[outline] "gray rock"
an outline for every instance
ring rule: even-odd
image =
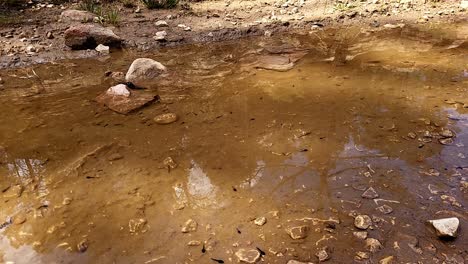
[[[459,219],[455,217],[450,217],[452,218],[447,218],[432,220],[427,221],[432,224],[432,225],[435,229],[437,234],[440,238],[454,238],[457,236],[457,232],[459,225]]]
[[[109,46],[105,46],[105,45],[100,44],[94,49],[97,51],[102,54],[108,54],[110,53],[110,49]]]
[[[88,22],[92,22],[94,18],[96,15],[90,12],[78,10],[66,10],[61,13],[60,18],[63,22],[84,22],[84,23]]]
[[[95,25],[85,24],[70,27],[70,28],[65,31],[65,44],[73,49],[94,49],[100,44],[113,47],[120,47],[122,39],[118,36],[110,29]]]
[[[163,124],[161,125],[168,124],[178,121],[178,116],[174,113],[164,113],[166,114],[161,114],[155,117],[154,120],[157,124]]]
[[[354,223],[355,227],[359,229],[365,230],[368,228],[372,225],[372,221],[370,217],[367,215],[359,215],[355,217]]]
[[[151,59],[147,58],[140,58],[133,61],[126,75],[126,81],[131,82],[137,86],[141,87],[145,87],[149,83],[166,71],[166,67],[160,63]]]
[[[302,239],[307,237],[308,227],[309,226],[304,225],[302,226],[298,226],[287,228],[286,231],[290,236],[291,238],[296,240],[298,239]]]
[[[260,252],[256,249],[239,249],[235,254],[239,261],[239,262],[250,263],[255,263],[259,261],[261,257],[261,256]]]

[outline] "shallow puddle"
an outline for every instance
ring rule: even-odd
[[[321,31],[313,34],[244,39],[240,41],[165,49],[153,54],[129,52],[115,53],[109,58],[66,61],[0,72],[5,82],[0,92],[0,183],[2,191],[0,248],[5,263],[217,263],[237,263],[240,249],[256,250],[264,263],[286,263],[290,260],[318,262],[316,254],[326,247],[330,263],[377,263],[385,257],[393,256],[395,263],[462,263],[467,259],[468,127],[468,78],[467,25],[460,24],[452,30],[405,28],[368,32],[353,28]],[[108,70],[125,72],[133,60],[139,57],[149,57],[161,62],[169,69],[168,75],[158,83],[160,100],[127,115],[121,115],[97,104],[94,99],[114,83],[103,74]],[[426,220],[457,216],[460,221],[458,239],[441,241]],[[377,249],[358,236],[354,221],[355,215],[369,215],[372,220],[367,236],[381,241]],[[177,113],[179,121],[166,125],[155,124],[153,117],[166,112]],[[305,225],[298,239],[287,231]]]

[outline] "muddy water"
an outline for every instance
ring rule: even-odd
[[[286,263],[290,260],[318,262],[315,254],[325,247],[331,257],[329,263],[377,263],[385,257],[394,256],[394,263],[463,263],[466,258],[468,147],[468,59],[466,46],[451,45],[466,39],[467,25],[453,27],[392,29],[370,32],[352,28],[322,31],[311,34],[248,39],[232,43],[220,43],[163,50],[153,54],[115,53],[109,58],[67,61],[0,72],[5,83],[0,91],[0,180],[2,191],[0,248],[4,263],[216,263],[212,258],[230,263],[239,262],[234,253],[241,249],[261,249],[263,263]],[[95,103],[94,98],[113,83],[103,75],[108,70],[124,72],[136,57],[152,57],[168,67],[169,75],[157,86],[161,101],[127,115],[121,115]],[[290,71],[280,72],[251,67],[266,50],[275,55],[297,49],[309,51]],[[460,218],[459,238],[449,241],[440,241],[426,220],[453,216]],[[355,237],[354,217],[359,214],[370,215],[373,221],[367,236],[379,240],[383,248],[370,253],[364,240]],[[175,112],[180,120],[168,125],[158,125],[152,120],[157,114]],[[293,240],[285,230],[296,226],[307,226],[305,238]],[[372,199],[362,197],[363,191],[372,186],[379,196]],[[190,218],[198,224],[186,233],[181,231]],[[163,161],[170,156],[178,166],[172,169]],[[259,226],[253,223],[257,217],[266,217],[266,224]],[[369,252],[368,259],[359,259],[356,253]],[[448,130],[452,131],[453,137],[441,137]]]

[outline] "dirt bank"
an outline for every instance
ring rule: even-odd
[[[147,10],[143,5],[133,8],[125,8],[119,3],[114,3],[113,8],[118,11],[119,22],[115,26],[109,25],[115,33],[124,39],[124,48],[131,50],[154,50],[164,46],[172,46],[197,42],[210,42],[237,39],[245,36],[261,35],[269,36],[288,32],[300,32],[307,33],[325,27],[336,27],[354,25],[359,25],[364,29],[376,30],[397,25],[433,24],[460,21],[466,21],[466,11],[459,1],[436,2],[408,1],[390,1],[354,2],[350,5],[327,1],[283,1],[265,0],[243,1],[235,0],[233,1],[212,1],[184,4],[175,9],[165,10]],[[60,15],[64,10],[78,9],[78,4],[69,4],[57,5],[33,2],[21,11],[9,11],[2,19],[0,34],[0,68],[24,66],[30,64],[48,62],[66,58],[80,58],[98,56],[95,50],[84,51],[71,51],[64,43],[63,33],[72,23],[60,20]],[[166,31],[165,41],[158,41],[153,38],[158,31]],[[167,21],[167,27],[157,27],[154,22],[161,20]]]

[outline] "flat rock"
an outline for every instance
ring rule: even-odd
[[[432,225],[435,229],[437,234],[440,238],[454,238],[457,236],[457,232],[459,225],[459,219],[455,217],[450,217],[452,218],[447,218],[432,220],[427,221],[432,224]]]
[[[304,225],[302,226],[298,226],[287,228],[286,231],[290,236],[291,238],[296,240],[298,239],[302,239],[307,237],[308,227],[309,226]]]
[[[126,74],[126,81],[131,82],[137,86],[141,87],[145,87],[146,85],[165,72],[166,72],[166,67],[160,63],[156,61],[149,58],[140,58],[135,60],[134,60]]]
[[[108,90],[98,96],[95,100],[99,103],[104,105],[108,107],[112,110],[119,113],[123,114],[127,114],[144,106],[154,101],[158,98],[154,92],[150,92],[138,90],[133,90],[129,96],[124,95],[118,95],[112,94],[117,91],[110,91]],[[118,90],[117,93],[121,93]]]
[[[92,22],[96,16],[96,15],[92,13],[87,11],[77,10],[66,10],[61,13],[60,18],[63,22],[81,22],[85,23],[88,22]]]
[[[94,49],[100,44],[112,47],[120,47],[122,39],[114,33],[111,29],[96,25],[86,24],[82,24],[78,25],[72,26],[65,31],[65,44],[73,49]]]
[[[372,221],[370,217],[367,215],[359,215],[355,217],[354,223],[355,227],[359,229],[365,230],[368,228],[372,225]]]
[[[256,249],[239,249],[235,254],[239,261],[239,262],[248,263],[255,263],[259,261],[261,257],[261,253]]]
[[[155,117],[154,120],[157,124],[165,125],[166,124],[170,124],[177,121],[178,120],[178,116],[174,113],[163,113],[165,114],[161,114]]]

